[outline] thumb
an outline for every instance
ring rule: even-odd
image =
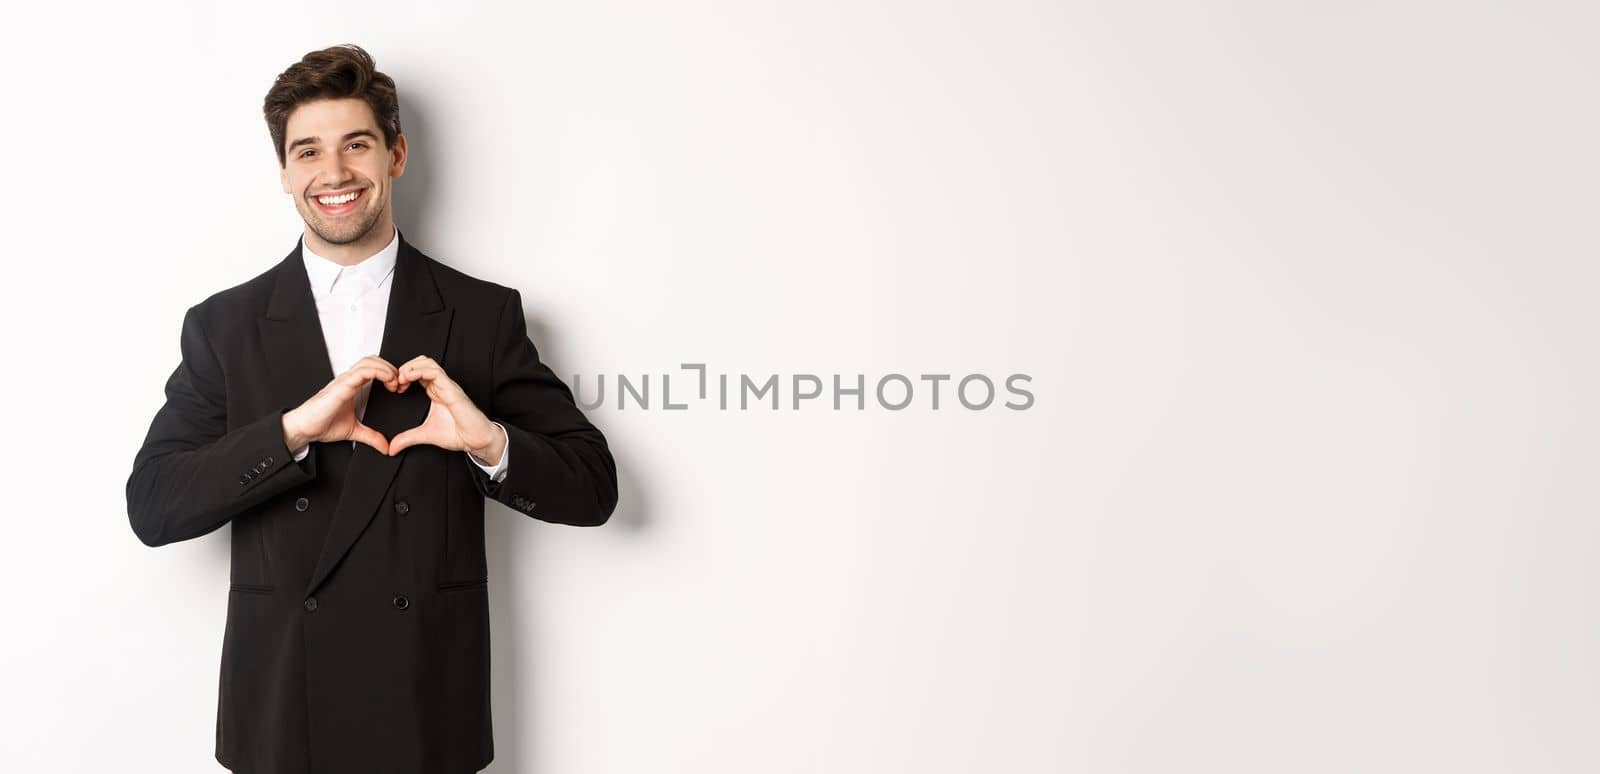
[[[351,440],[366,444],[383,454],[389,454],[390,443],[381,433],[367,425],[357,422],[351,434]]]
[[[418,430],[414,428],[402,432],[396,435],[389,443],[387,453],[391,456],[397,455],[405,449],[415,444],[425,442]]]

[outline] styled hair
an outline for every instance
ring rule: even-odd
[[[360,98],[369,105],[388,147],[393,147],[401,132],[396,85],[391,77],[376,70],[373,58],[362,48],[353,44],[342,44],[308,53],[278,76],[265,97],[263,111],[281,167],[286,166],[286,127],[289,116],[299,104],[323,99]]]

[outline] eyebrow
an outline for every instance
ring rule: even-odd
[[[376,142],[377,138],[376,134],[372,131],[367,129],[362,129],[347,133],[341,139],[341,144],[355,138],[364,136],[369,138]],[[320,142],[320,137],[302,137],[291,142],[287,147],[286,152],[291,152],[297,147],[304,145],[313,145]]]

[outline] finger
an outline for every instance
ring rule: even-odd
[[[412,380],[407,378],[405,374],[404,367],[419,360],[428,357],[425,355],[419,355],[401,364],[397,368],[397,382],[399,385],[399,392],[405,392],[409,387]]]
[[[362,365],[358,364],[339,377],[336,381],[346,394],[352,394],[371,381],[376,380],[382,381],[386,387],[393,389],[397,388],[397,372],[388,367],[375,364]]]
[[[362,363],[358,362],[343,374],[341,378],[358,384],[375,379],[391,379],[397,376],[397,371],[381,364]]]
[[[427,395],[432,401],[449,405],[453,405],[464,399],[464,394],[457,385],[439,372],[425,373],[417,381],[421,383]]]
[[[354,428],[351,434],[351,440],[366,444],[383,454],[389,454],[390,443],[383,435],[371,427],[358,423]]]
[[[376,356],[368,356],[365,360],[369,361],[369,365],[372,365],[380,369],[383,375],[380,379],[390,391],[395,391],[399,388],[398,375],[398,370],[395,366]]]
[[[425,361],[419,359],[408,363],[400,368],[400,379],[402,383],[408,384],[415,381],[421,381],[428,389],[429,394],[437,399],[443,395],[452,395],[459,391],[459,387],[445,372],[439,365],[430,359]]]
[[[396,366],[378,355],[366,355],[354,363],[352,367],[363,366],[371,366],[391,371],[395,370]]]
[[[367,355],[357,361],[356,365],[377,368],[383,375],[379,377],[373,377],[383,382],[386,388],[393,392],[399,391],[398,369],[388,361],[377,355]]]
[[[431,366],[437,368],[442,372],[442,368],[434,359],[427,355],[419,355],[407,361],[399,366],[400,377],[402,382],[414,381],[418,378],[415,375],[415,367],[424,366]],[[414,375],[408,380],[405,375],[409,373]]]
[[[397,455],[409,447],[421,443],[426,443],[422,436],[422,434],[415,429],[410,429],[398,434],[390,441],[388,449],[388,455],[393,456]]]
[[[352,368],[359,367],[366,367],[375,368],[392,375],[397,371],[395,365],[376,355],[368,355],[363,357],[354,363]]]

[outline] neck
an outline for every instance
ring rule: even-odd
[[[327,242],[308,227],[304,231],[304,245],[317,255],[344,266],[352,266],[374,255],[384,248],[395,237],[395,230],[391,216],[386,215],[367,234],[357,241],[344,244],[335,244]]]

